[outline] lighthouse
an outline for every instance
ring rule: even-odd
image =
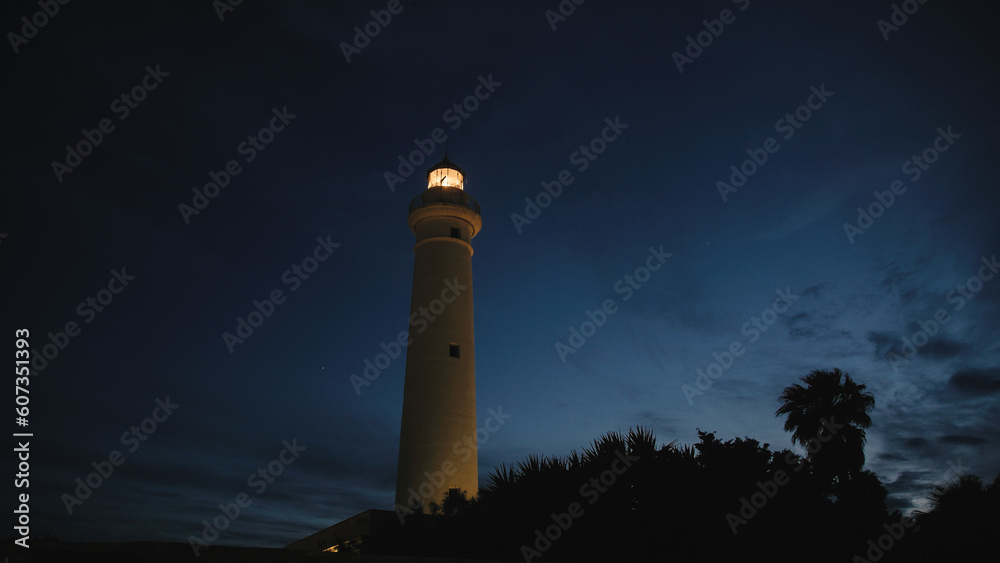
[[[415,236],[415,256],[409,322],[409,340],[406,350],[405,376],[396,489],[396,512],[427,511],[431,502],[440,504],[448,492],[466,492],[470,498],[478,494],[478,469],[476,435],[475,369],[471,257],[473,253],[472,240],[479,232],[482,224],[479,203],[465,191],[465,173],[446,156],[427,172],[427,188],[409,204],[408,224]]]

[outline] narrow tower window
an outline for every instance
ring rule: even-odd
[[[453,228],[455,227],[451,228],[451,237],[454,238],[461,238],[461,229],[459,228]]]
[[[449,346],[449,353],[450,357],[456,358],[460,358],[460,344],[451,343]]]

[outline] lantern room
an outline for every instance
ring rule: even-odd
[[[427,173],[428,185],[428,189],[436,187],[441,187],[456,188],[464,191],[464,174],[460,168],[448,159],[447,153],[441,162],[429,169]]]

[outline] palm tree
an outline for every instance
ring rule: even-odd
[[[969,561],[978,559],[979,554],[995,550],[995,535],[1000,523],[1000,474],[990,484],[974,474],[963,474],[935,486],[929,496],[929,511],[914,511],[917,527],[907,532],[906,545],[900,552],[901,560],[921,562],[925,561],[962,560]]]
[[[832,371],[816,370],[801,378],[804,385],[795,384],[785,388],[779,399],[783,402],[776,412],[776,416],[788,415],[783,428],[792,432],[792,442],[805,446],[816,475],[831,486],[832,492],[845,485],[855,476],[859,475],[864,465],[865,429],[871,426],[870,411],[874,409],[875,401],[872,394],[865,391],[866,386],[855,382],[848,374],[835,367]]]
[[[995,511],[1000,500],[1000,475],[991,483],[985,483],[979,475],[967,474],[961,474],[955,478],[934,486],[933,490],[928,497],[930,512],[915,511],[918,517],[934,514],[953,520],[962,515],[969,516],[977,519],[988,512]]]

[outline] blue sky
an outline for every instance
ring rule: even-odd
[[[553,28],[545,14],[560,3],[400,3],[388,23],[347,61],[344,48],[386,3],[244,3],[220,18],[209,3],[144,7],[66,5],[11,55],[10,89],[3,107],[6,190],[0,225],[5,335],[26,327],[37,350],[73,321],[80,330],[31,379],[31,531],[72,539],[186,541],[244,492],[250,502],[215,543],[281,546],[366,509],[392,506],[405,361],[399,356],[358,394],[350,380],[407,326],[413,255],[406,206],[424,187],[423,172],[447,152],[467,173],[466,190],[482,204],[483,229],[473,242],[478,412],[501,408],[511,416],[479,449],[481,481],[492,467],[534,454],[565,455],[608,431],[647,426],[664,442],[694,443],[699,429],[792,447],[775,412],[781,390],[814,369],[839,367],[867,386],[877,399],[865,457],[890,491],[890,508],[908,510],[958,467],[990,479],[999,471],[1000,277],[988,266],[1000,252],[994,152],[997,146],[995,9],[971,2],[926,3],[885,37],[877,22],[892,19],[892,2],[766,4],[753,1],[691,3],[685,6],[580,4]],[[555,348],[610,298],[616,311],[564,362]],[[64,498],[117,449],[125,460],[69,515]],[[222,337],[278,289],[281,302],[232,353]],[[528,225],[513,219],[565,170],[572,179]],[[651,247],[671,256],[625,299],[615,284],[647,263]],[[684,391],[737,341],[744,352],[697,396]],[[52,168],[105,120],[101,142],[67,174]],[[421,145],[434,148],[411,176],[389,188],[385,175]],[[722,19],[733,20],[679,71],[674,55]],[[719,185],[756,154],[760,165],[736,191],[720,195]],[[163,419],[132,452],[121,436],[153,416]],[[194,194],[231,163],[228,185],[203,203]],[[39,7],[25,1],[4,19],[15,34]],[[279,474],[260,491],[249,476],[284,455]],[[77,308],[103,289],[111,300],[91,317]],[[879,216],[851,238],[843,225],[859,225],[859,206]],[[903,362],[903,337],[923,343]],[[583,168],[580,146],[603,149]],[[143,98],[123,117],[121,95]],[[915,178],[913,157],[934,161]],[[268,142],[251,152],[244,143],[253,134]],[[166,417],[156,402],[168,399],[179,406]],[[458,121],[456,102],[475,107]],[[285,441],[306,448],[290,459]],[[135,277],[123,288],[113,270]],[[179,205],[204,205],[195,216]],[[777,292],[794,296],[774,307]],[[789,131],[787,113],[801,126]]]

